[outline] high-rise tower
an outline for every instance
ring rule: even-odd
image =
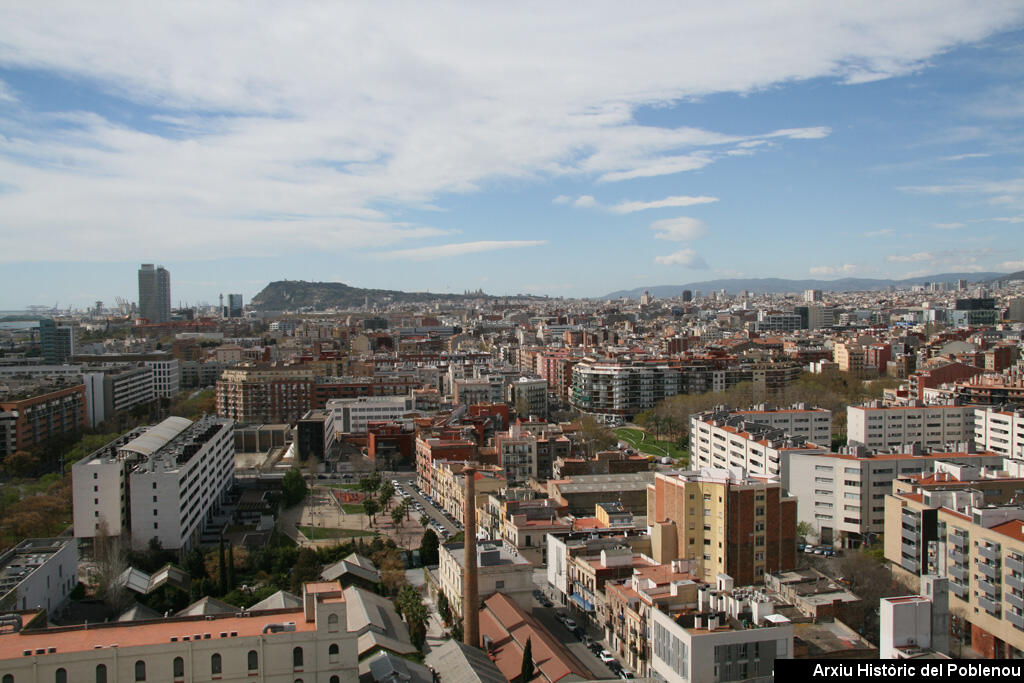
[[[139,316],[151,322],[166,322],[170,320],[170,278],[169,273],[165,268],[151,264],[142,264],[138,272],[139,296]]]

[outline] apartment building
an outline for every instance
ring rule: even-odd
[[[653,560],[664,564],[676,559],[685,559],[694,563],[694,573],[705,581],[711,581],[720,573],[728,573],[744,584],[763,582],[765,574],[796,568],[796,550],[797,500],[786,495],[778,479],[750,476],[737,467],[729,470],[705,468],[688,472],[657,473],[654,481],[648,488],[648,524],[651,529]]]
[[[496,593],[502,593],[525,609],[530,609],[534,587],[532,580],[533,565],[522,557],[503,548],[499,542],[482,541],[477,544],[477,569],[479,598],[483,600]],[[440,546],[438,571],[439,589],[446,597],[453,612],[461,618],[463,610],[465,559],[465,548],[463,543],[447,543]]]
[[[992,453],[948,452],[927,452],[915,443],[897,453],[873,454],[864,447],[847,447],[840,453],[810,454],[793,454],[789,456],[785,482],[788,490],[798,501],[797,513],[800,521],[809,523],[822,543],[848,547],[859,547],[863,542],[885,531],[885,496],[893,491],[893,481],[900,477],[931,474],[940,469],[956,465],[975,468],[1000,466],[1003,458]]]
[[[819,445],[803,436],[791,436],[781,429],[745,419],[742,415],[731,416],[725,411],[700,413],[691,416],[690,425],[691,465],[704,468],[740,468],[752,475],[762,475],[780,477],[785,481],[789,455],[799,453],[828,453],[830,444],[826,443]],[[809,429],[823,431],[824,423],[812,421],[827,417],[811,413],[802,419],[812,420],[809,424],[818,426]]]
[[[467,463],[458,461],[452,462],[434,459],[432,466],[434,471],[431,477],[434,503],[458,520],[463,520],[465,512],[465,475],[462,471]],[[486,496],[493,493],[497,493],[508,486],[500,469],[477,464],[474,474],[475,490],[477,497]]]
[[[152,371],[153,389],[156,396],[160,398],[175,398],[179,392],[180,378],[180,370],[178,360],[174,358],[145,360],[144,365]]]
[[[245,363],[225,369],[216,383],[217,414],[241,423],[270,423],[295,421],[312,408],[312,391],[314,369],[303,366],[273,366],[266,364]]]
[[[547,417],[548,401],[548,380],[541,378],[534,378],[521,377],[507,385],[506,401],[518,410],[520,406],[525,406],[527,415],[535,415],[541,417]]]
[[[733,418],[739,418],[743,421],[761,424],[783,432],[788,436],[801,437],[817,445],[826,446],[831,443],[832,433],[832,412],[821,408],[810,408],[805,404],[795,404],[787,408],[778,407],[774,408],[763,403],[744,410],[731,409],[726,406],[719,406],[712,410],[690,416],[691,435],[696,422],[713,423],[717,421],[728,421]]]
[[[88,407],[87,420],[90,427],[94,427],[118,412],[149,404],[157,397],[152,368],[143,365],[126,364],[104,367],[87,367],[83,375]]]
[[[234,481],[234,441],[231,420],[209,416],[194,422],[178,417],[171,417],[154,426],[136,430],[108,444],[72,466],[75,538],[92,539],[103,530],[112,535],[129,534],[133,548],[144,548],[155,537],[165,549],[188,550],[197,544],[204,525]]]
[[[25,382],[12,380],[5,384],[6,391],[0,395],[0,460],[19,450],[26,450],[56,436],[77,433],[86,426],[87,403],[84,385],[75,380],[50,382],[34,380]]]
[[[860,444],[875,450],[882,450],[917,442],[926,447],[940,447],[950,443],[961,443],[975,438],[975,407],[963,405],[936,405],[926,406],[919,403],[905,406],[883,406],[880,400],[863,405],[847,407],[847,436],[849,444]]]
[[[503,469],[506,479],[510,485],[520,484],[536,478],[547,479],[551,477],[550,462],[546,472],[541,470],[538,465],[537,437],[531,433],[522,429],[521,425],[517,422],[511,426],[508,432],[502,433],[495,436],[495,446],[498,452],[499,466]]]
[[[477,459],[477,445],[475,441],[457,434],[447,433],[435,437],[423,432],[419,432],[416,437],[415,445],[417,484],[424,494],[434,496],[433,475],[435,470],[434,461],[451,461],[465,462]]]
[[[570,393],[570,403],[577,410],[611,424],[618,424],[632,419],[637,413],[650,408],[665,398],[678,394],[681,390],[681,375],[678,365],[672,366],[666,362],[599,360],[592,358],[584,358],[572,368],[572,387]]]
[[[974,415],[974,439],[978,447],[1013,459],[1024,460],[1024,409],[994,408],[976,408]]]
[[[715,590],[705,585],[698,588],[698,608],[683,611],[652,609],[650,613],[651,655],[649,671],[667,683],[691,683],[695,681],[750,681],[767,683],[774,680],[774,662],[779,659],[793,658],[794,626],[789,619],[774,612],[774,605],[754,589],[734,589],[732,579],[726,575],[716,577]],[[747,624],[741,623],[739,615],[748,612],[752,617]]]
[[[347,630],[347,602],[338,583],[320,582],[305,584],[302,608],[166,618],[140,622],[114,622],[50,628],[35,612],[19,611],[0,635],[0,674],[7,681],[264,681],[268,683],[291,683],[304,680],[331,683],[359,680],[356,634]]]

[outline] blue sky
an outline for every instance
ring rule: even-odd
[[[242,292],[247,300],[271,279],[339,280],[355,286],[416,290],[599,296],[612,290],[729,277],[897,277],[953,271],[1024,270],[1024,6],[1020,2],[929,1],[897,3],[737,2],[679,9],[681,3],[550,7],[550,3],[474,4],[176,3],[167,7],[126,3],[8,3],[0,12],[0,160],[1,310],[36,304],[80,305],[135,296],[138,263],[159,262],[171,270],[173,302],[214,302],[219,292]]]

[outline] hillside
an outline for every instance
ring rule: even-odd
[[[991,272],[979,273],[944,273],[900,280],[860,278],[846,278],[834,280],[793,280],[777,278],[723,279],[678,285],[647,286],[613,292],[601,298],[639,298],[644,291],[648,291],[654,296],[660,298],[668,298],[680,296],[682,290],[700,291],[705,294],[723,289],[729,294],[737,294],[745,290],[755,293],[798,293],[808,289],[844,292],[884,289],[891,286],[906,287],[931,282],[953,282],[962,278],[972,282],[985,282],[997,279],[1006,279],[1007,275]]]
[[[367,301],[371,304],[406,303],[420,303],[440,300],[453,302],[470,300],[488,295],[474,294],[440,294],[424,292],[412,293],[394,290],[366,289],[335,282],[312,282],[284,280],[272,282],[252,298],[250,305],[253,309],[276,311],[304,309],[308,310],[351,309],[363,306]]]

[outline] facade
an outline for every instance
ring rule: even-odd
[[[82,374],[86,392],[88,411],[87,420],[90,427],[94,427],[118,412],[149,404],[155,399],[153,371],[150,367],[130,365],[89,368]]]
[[[232,318],[241,318],[243,311],[243,298],[242,294],[228,294],[228,301],[226,313],[227,317]]]
[[[946,578],[935,576],[925,576],[921,579],[923,594],[917,595],[881,598],[879,608],[879,658],[884,659],[900,659],[921,657],[924,653],[936,653],[948,656],[950,626],[948,598],[948,584]]]
[[[165,268],[151,264],[142,264],[138,272],[139,306],[138,305],[139,316],[151,323],[160,323],[170,321],[171,298],[169,273]]]
[[[789,456],[800,453],[828,453],[830,444],[819,445],[808,440],[803,436],[791,436],[781,429],[745,419],[742,415],[731,416],[723,413],[699,413],[691,416],[690,425],[691,465],[704,468],[740,468],[749,474],[782,477],[785,485]],[[824,416],[815,415],[807,418],[813,420]]]
[[[13,385],[5,396],[0,397],[0,461],[18,450],[25,450],[60,435],[77,433],[86,426],[86,398],[84,384],[74,383],[69,386],[63,383],[32,382],[27,384]]]
[[[534,566],[522,557],[504,549],[500,543],[481,541],[477,546],[477,581],[480,600],[485,600],[496,593],[501,593],[524,609],[530,609],[534,587],[532,577]],[[441,591],[446,597],[453,612],[461,618],[463,611],[465,560],[464,543],[447,543],[440,546],[438,573]]]
[[[611,424],[618,424],[630,420],[638,413],[653,407],[663,399],[678,394],[682,390],[680,368],[671,366],[667,362],[619,361],[584,358],[572,368],[572,387],[570,393],[570,403],[577,410]]]
[[[174,358],[159,360],[145,360],[144,365],[152,371],[154,393],[159,398],[175,398],[179,392],[180,374],[178,360]]]
[[[47,539],[27,539],[4,553],[0,558],[0,607],[6,611],[43,609],[50,618],[61,609],[78,583],[78,556],[77,543],[74,538],[51,538]]]
[[[217,414],[244,423],[257,423],[294,422],[312,408],[312,390],[314,369],[303,366],[285,366],[279,367],[261,364],[244,364],[223,370],[216,384]]]
[[[519,404],[525,405],[527,414],[542,417],[547,417],[548,397],[548,382],[544,378],[534,379],[522,377],[508,384],[507,391],[507,402],[518,409]],[[525,418],[526,414],[519,416]]]
[[[171,417],[152,427],[135,431],[110,443],[73,465],[74,525],[76,539],[92,539],[103,529],[112,536],[128,532],[133,548],[144,548],[155,537],[165,549],[188,550],[197,544],[204,525],[234,481],[234,443],[231,420],[208,416],[194,423],[183,418]]]
[[[739,590],[734,591],[729,576],[719,576],[717,591],[710,591],[706,585],[698,590],[698,610],[668,613],[657,608],[650,611],[651,652],[650,671],[667,683],[691,683],[697,681],[773,681],[774,660],[792,658],[794,627],[788,619],[773,612],[773,606],[760,600],[755,593],[748,595]],[[745,629],[737,619],[740,609],[751,611],[753,624]]]
[[[847,425],[848,443],[863,445],[875,450],[884,450],[916,442],[926,447],[940,447],[950,443],[962,443],[974,438],[975,406],[941,405],[882,406],[880,402],[864,405],[847,407]]]
[[[746,422],[761,424],[783,432],[789,437],[801,437],[815,444],[830,445],[832,436],[832,411],[820,408],[809,408],[804,404],[796,404],[788,408],[772,408],[763,404],[744,410],[731,410],[723,405],[714,410],[696,414],[690,417],[691,435],[696,422],[728,421],[732,418],[739,418]]]
[[[883,533],[886,521],[885,498],[893,489],[893,481],[900,477],[930,475],[938,469],[958,464],[970,467],[999,467],[1003,459],[991,453],[932,452],[911,448],[905,452],[873,455],[862,447],[849,447],[845,453],[811,454],[794,454],[790,456],[788,470],[788,491],[797,498],[799,520],[811,524],[822,543],[839,545],[843,547],[857,547],[870,536]]]
[[[44,362],[51,364],[61,364],[66,362],[76,353],[76,327],[69,325],[59,325],[53,319],[44,319],[39,321],[40,346]]]
[[[347,604],[340,586],[330,583],[309,583],[304,588],[303,609],[286,608],[247,613],[163,618],[149,621],[120,622],[49,628],[34,613],[20,612],[18,628],[0,634],[0,676],[10,681],[242,681],[339,683],[359,680],[356,634],[347,631]]]
[[[1024,410],[999,409],[993,408],[976,408],[974,416],[974,440],[979,448],[1018,460],[1024,460]]]
[[[339,433],[357,433],[362,434],[368,432],[368,423],[384,421],[391,422],[400,420],[414,410],[414,397],[410,396],[372,396],[344,399],[332,399],[327,402],[327,411],[332,412],[335,431]]]
[[[648,488],[648,521],[652,534],[652,558],[663,565],[677,559],[689,560],[694,575],[710,583],[719,573],[727,573],[743,584],[763,583],[766,574],[796,568],[797,501],[786,494],[779,480],[748,476],[739,468],[730,470],[710,469],[688,472],[657,473],[654,481]]]

